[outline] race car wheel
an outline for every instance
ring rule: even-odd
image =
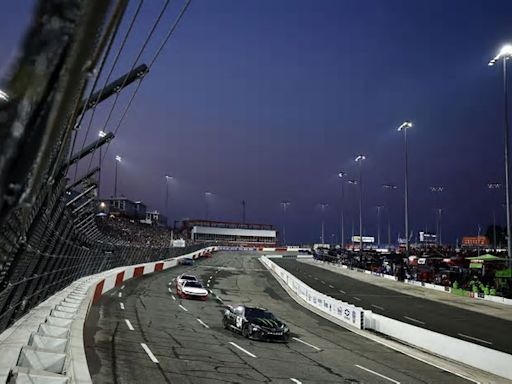
[[[245,338],[249,338],[250,336],[250,328],[249,324],[245,324],[242,329],[242,334]]]
[[[222,321],[224,329],[229,329],[229,325],[228,320],[226,317],[223,317],[223,321]]]

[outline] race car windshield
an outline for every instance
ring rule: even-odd
[[[277,320],[276,318],[271,312],[259,309],[251,308],[246,308],[246,317],[249,318],[261,318],[266,319]]]
[[[193,276],[189,276],[185,275],[180,278],[183,280],[192,281],[196,281],[197,279]]]
[[[184,286],[188,287],[189,288],[203,288],[202,284],[198,282],[192,281],[188,282],[186,282]]]

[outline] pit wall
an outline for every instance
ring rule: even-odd
[[[371,330],[433,354],[480,369],[508,379],[512,379],[512,355],[508,354],[465,341],[392,319],[355,306],[349,303],[345,303],[322,294],[314,290],[288,272],[272,262],[272,256],[262,256],[260,260],[269,270],[274,271],[273,275],[291,288],[290,295],[294,295],[322,310],[325,314],[339,318],[336,314],[338,308],[344,305],[347,309],[360,312],[361,327],[344,320],[344,322],[359,329]]]
[[[187,258],[198,259],[216,251],[219,247],[208,247],[197,251],[171,259],[117,268],[77,280],[60,292],[51,297],[33,309],[0,335],[0,348],[4,353],[0,354],[0,383],[33,383],[92,384],[87,364],[83,340],[83,329],[90,307],[105,293],[130,279],[165,270],[179,265],[181,260]]]

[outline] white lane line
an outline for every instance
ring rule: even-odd
[[[210,327],[200,319],[198,318],[197,317],[197,321],[206,328],[209,329]]]
[[[219,297],[217,295],[216,299],[222,303],[223,303],[223,300]]]
[[[291,381],[297,384],[302,384],[302,382],[294,378],[290,378]]]
[[[382,310],[384,310],[384,308],[380,306],[372,304],[371,305],[372,307]]]
[[[347,293],[345,291],[340,289],[339,292],[345,294]]]
[[[134,331],[134,328],[131,323],[128,319],[125,319],[125,322],[126,324],[129,329],[129,330]]]
[[[330,284],[329,283],[329,287],[333,289],[334,289],[334,286]]]
[[[256,358],[256,355],[255,355],[243,348],[239,346],[235,343],[234,342],[230,342],[228,343],[232,345],[241,351],[254,358]]]
[[[325,281],[321,280],[321,283],[325,285]]]
[[[180,303],[179,307],[185,311],[188,312],[188,309],[187,309],[182,305]]]
[[[125,304],[121,302],[119,303],[120,305],[121,310],[124,310],[125,309],[124,305]]]
[[[119,292],[118,295],[119,298],[123,297],[122,296],[122,292]]]
[[[491,345],[494,343],[484,340],[478,338],[463,334],[459,333],[457,334],[460,336],[469,339],[477,341]]]
[[[145,343],[141,343],[141,345],[144,350],[147,354],[151,360],[153,362],[158,364],[159,362],[147,345]]]
[[[396,384],[400,384],[400,382],[390,378],[386,376],[372,370],[364,367],[360,365],[356,364],[355,366],[363,370],[373,374],[377,376],[385,379],[391,382]]]
[[[353,297],[355,300],[360,301],[361,301],[361,299],[357,297]]]
[[[170,286],[174,283],[172,281],[168,283],[168,286]]]
[[[174,300],[175,302],[176,298],[174,295],[171,295],[173,300]]]
[[[427,323],[424,322],[413,318],[406,316],[402,316],[405,318],[411,321],[421,324],[423,324],[423,325]]]
[[[318,280],[317,276],[316,278],[315,276],[314,280]]]
[[[172,292],[171,288],[168,288],[169,293],[173,293]]]
[[[122,285],[121,288],[122,291],[125,287],[125,285]]]
[[[321,349],[313,345],[298,338],[294,337],[291,338],[306,345],[316,350],[320,351]]]

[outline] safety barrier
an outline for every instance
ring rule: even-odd
[[[31,311],[17,322],[15,326],[0,335],[0,342],[3,352],[5,344],[7,354],[0,355],[0,382],[7,383],[92,383],[87,364],[83,342],[83,328],[90,306],[108,291],[123,284],[127,280],[178,266],[181,259],[188,258],[196,259],[217,250],[217,247],[208,247],[176,258],[117,268],[78,280]]]
[[[276,274],[295,294],[308,303],[320,310],[351,326],[361,329],[365,329],[365,319],[364,310],[351,304],[333,298],[317,291],[307,285],[270,260],[271,257],[263,256],[260,259],[265,266]]]
[[[508,379],[512,379],[512,355],[498,351],[465,341],[392,319],[386,317],[361,308],[356,308],[361,314],[361,326],[355,328],[370,330],[436,355],[453,360]],[[291,289],[292,293],[318,308],[325,313],[336,317],[331,308],[339,301],[314,291],[301,281],[287,271],[281,268],[271,261],[271,257],[262,256],[260,261]],[[344,303],[349,308],[354,308],[352,304]],[[312,300],[314,296],[318,297],[316,303]],[[318,298],[322,299],[320,304]]]

